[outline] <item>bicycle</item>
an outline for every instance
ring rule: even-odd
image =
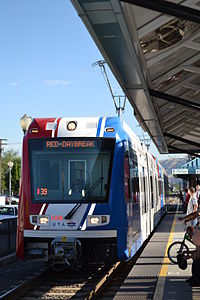
[[[178,254],[183,254],[183,251],[185,256],[189,255],[189,249],[187,245],[185,243],[185,239],[194,245],[193,241],[192,241],[187,233],[186,232],[182,241],[177,241],[172,243],[169,247],[167,253],[169,260],[174,264],[178,264],[177,257]]]

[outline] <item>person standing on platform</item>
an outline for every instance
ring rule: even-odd
[[[186,280],[186,281],[190,283],[191,286],[200,286],[200,230],[197,226],[197,228],[194,228],[190,226],[188,226],[186,231],[188,235],[193,242],[196,247],[196,249],[191,251],[189,251],[189,255],[183,257],[184,261],[185,260],[192,258],[193,262],[192,263],[192,277]],[[200,210],[196,210],[196,211],[184,217],[179,217],[178,220],[180,221],[189,222],[193,221],[198,217],[200,216]]]
[[[188,192],[188,189],[185,187],[183,190],[183,204],[182,209],[183,207],[183,212],[186,213],[187,209],[187,208],[186,205],[187,207],[185,200],[186,200],[186,196]]]
[[[185,188],[185,192],[184,205],[184,211],[182,212],[186,213],[187,211],[187,209],[188,203],[190,199],[190,195],[188,191],[188,188]]]
[[[198,204],[196,196],[195,188],[193,187],[189,188],[189,190],[190,198],[188,203],[186,215],[188,215],[196,211],[197,211],[198,205]],[[190,222],[190,226],[194,227],[196,224],[196,219],[189,221]]]
[[[200,206],[200,187],[197,183],[196,188],[196,196],[198,203],[198,209]]]
[[[179,197],[180,199],[180,203],[182,206],[183,200],[183,193],[181,189],[180,191]]]

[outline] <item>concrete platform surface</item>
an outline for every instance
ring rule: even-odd
[[[182,216],[179,211],[175,213],[170,213],[166,214],[161,223],[147,245],[126,279],[119,289],[114,298],[116,300],[126,300],[130,299],[137,300],[141,300],[145,299],[158,300],[200,300],[200,287],[191,287],[185,280],[191,276],[191,270],[192,260],[188,260],[188,266],[186,270],[181,270],[178,266],[171,263],[167,256],[167,250],[170,244],[174,241],[182,241],[185,232],[183,223],[178,220],[178,216]],[[188,246],[192,246],[192,244],[188,242]]]

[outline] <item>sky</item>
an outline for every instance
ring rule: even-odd
[[[94,62],[104,59],[103,58],[71,3],[70,0],[2,0],[0,4],[0,106],[1,113],[0,124],[0,139],[7,139],[7,145],[4,150],[14,149],[20,153],[23,134],[20,125],[20,118],[25,114],[32,117],[57,117],[116,116],[115,110],[112,98],[99,67],[91,67]],[[133,115],[133,110],[128,101],[123,118],[138,136],[142,136],[144,134]],[[122,94],[119,85],[107,68],[114,94]],[[152,142],[150,151],[160,159],[166,158],[166,156],[160,155]]]

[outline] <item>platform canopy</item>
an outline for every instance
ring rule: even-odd
[[[175,0],[171,1],[159,0],[129,0],[125,1],[115,0],[71,0],[75,8],[114,75],[134,109],[135,115],[142,128],[147,131],[161,153],[200,153],[200,147],[200,22],[200,1],[191,0],[185,1]]]

